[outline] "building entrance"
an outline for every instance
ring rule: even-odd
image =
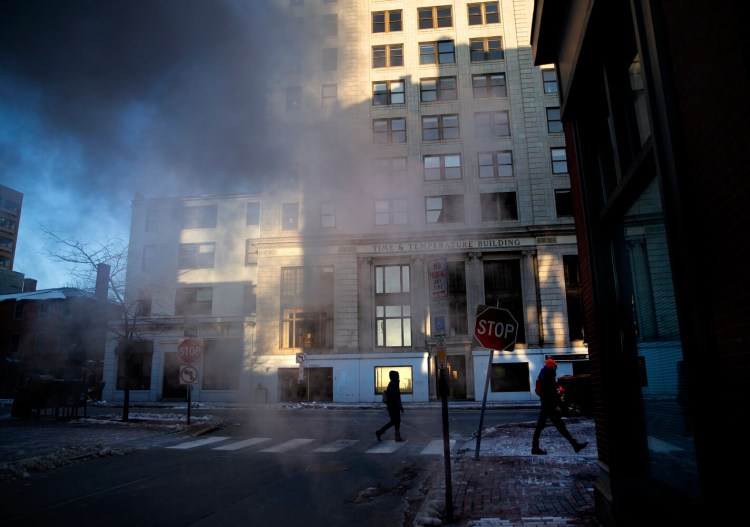
[[[308,367],[303,369],[303,375],[300,381],[300,368],[279,368],[278,372],[279,380],[279,402],[333,402],[333,368],[325,367]]]

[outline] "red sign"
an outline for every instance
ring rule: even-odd
[[[191,364],[200,360],[202,356],[202,342],[195,339],[188,339],[179,344],[178,351],[178,357],[181,363]]]
[[[516,342],[518,326],[517,322],[513,315],[507,309],[501,308],[497,308],[483,305],[479,305],[477,309],[477,314],[475,324],[475,337],[484,348],[495,350],[507,350],[512,351]]]

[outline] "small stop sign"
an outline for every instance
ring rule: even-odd
[[[516,342],[518,326],[517,321],[508,309],[480,305],[477,310],[477,314],[475,324],[475,337],[484,348],[495,350],[507,350],[512,351]]]
[[[195,339],[186,339],[178,347],[178,357],[181,363],[189,364],[199,361],[202,355],[202,342]]]

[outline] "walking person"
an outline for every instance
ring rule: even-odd
[[[588,442],[578,442],[569,432],[562,418],[561,402],[558,395],[556,374],[557,364],[553,359],[548,358],[536,381],[536,394],[540,397],[541,407],[532,442],[532,455],[546,455],[547,451],[540,448],[539,443],[540,436],[546,424],[547,419],[550,419],[558,431],[571,445],[576,453],[580,451],[587,446]]]
[[[390,370],[389,375],[390,381],[385,392],[385,401],[390,420],[382,427],[375,432],[378,441],[380,442],[382,436],[389,428],[394,427],[395,431],[395,441],[400,442],[404,441],[400,433],[401,415],[404,411],[401,400],[400,387],[400,382],[399,373],[394,370]]]

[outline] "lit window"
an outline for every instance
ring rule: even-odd
[[[412,343],[411,335],[410,282],[410,270],[408,265],[375,266],[375,297],[376,343],[377,347],[409,347]]]

